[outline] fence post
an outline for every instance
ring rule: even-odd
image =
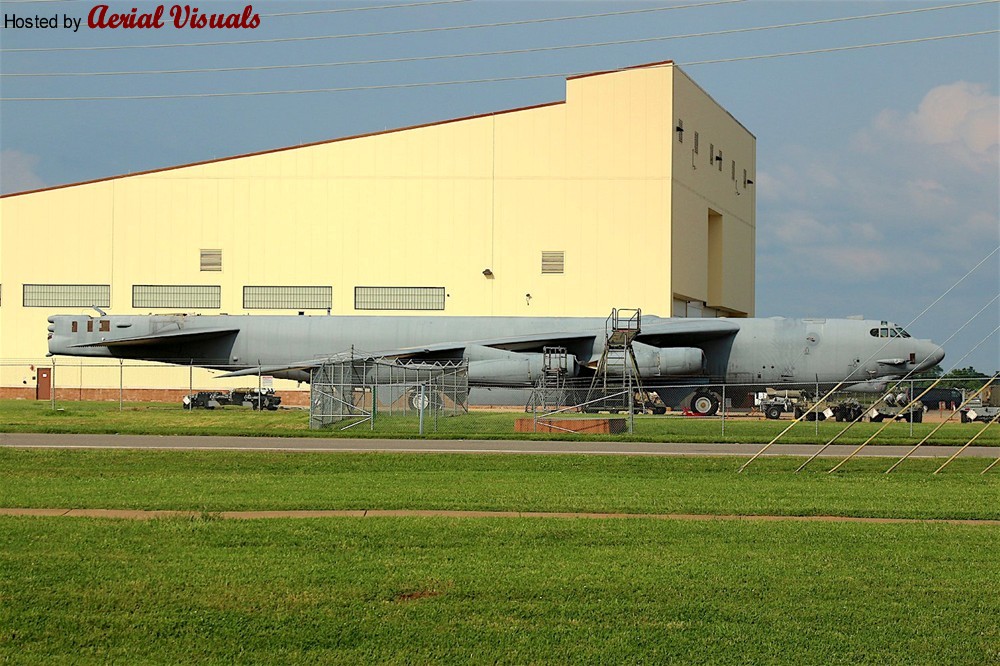
[[[726,385],[724,382],[722,385],[722,402],[721,406],[722,412],[722,437],[725,437],[726,411]]]
[[[425,384],[420,384],[419,401],[419,433],[422,437],[424,434],[424,415],[425,393]]]
[[[374,432],[376,414],[377,410],[377,382],[372,385],[372,402],[370,416],[370,430]]]
[[[634,434],[634,399],[632,385],[632,372],[630,368],[628,371],[628,399],[629,421],[629,434]]]
[[[908,420],[909,422],[909,432],[911,439],[913,436],[913,413],[911,409]],[[914,395],[914,386],[912,378],[910,381],[910,389],[908,395],[912,401]]]
[[[55,379],[56,371],[56,360],[53,356],[50,375],[50,380],[51,390],[50,394],[51,402],[51,409],[56,410],[56,377]]]
[[[533,432],[537,433],[537,394],[533,391],[531,394],[531,399],[533,419]]]
[[[119,412],[123,411],[123,359],[120,358],[119,361],[120,365],[119,382]]]

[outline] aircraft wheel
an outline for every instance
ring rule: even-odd
[[[710,416],[715,415],[718,411],[721,401],[720,397],[713,392],[705,390],[700,390],[695,393],[691,401],[691,407],[692,411],[701,416]]]
[[[780,419],[782,412],[781,406],[773,405],[766,408],[765,415],[767,419],[775,420]]]
[[[426,410],[441,408],[444,404],[440,395],[435,391],[427,389],[426,388],[422,396],[418,388],[413,388],[409,394],[408,401],[411,409],[418,411],[422,408]]]

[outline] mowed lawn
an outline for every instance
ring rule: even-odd
[[[905,518],[1000,519],[1000,467],[980,476],[989,461],[982,458],[959,458],[937,476],[932,474],[941,460],[909,459],[891,474],[883,474],[891,459],[854,459],[834,474],[825,473],[835,461],[819,458],[802,473],[794,474],[802,458],[760,458],[742,474],[736,473],[744,457],[658,457],[635,456],[272,452],[260,451],[172,451],[104,449],[32,449],[0,448],[0,507],[163,509],[198,511],[340,509],[394,509],[591,512],[646,514],[830,515]]]
[[[633,663],[1000,664],[1000,527],[988,524],[804,522],[630,519],[392,517],[222,520],[211,512],[244,509],[441,509],[1000,519],[1000,473],[980,475],[985,459],[961,459],[935,477],[936,460],[912,460],[886,476],[887,460],[859,459],[828,476],[829,460],[801,474],[791,473],[802,459],[764,459],[737,476],[741,458],[315,453],[196,451],[0,449],[0,506],[178,509],[202,512],[198,517],[140,521],[81,518],[0,516],[0,663]]]
[[[1000,660],[1000,580],[995,557],[1000,548],[1000,530],[966,525],[551,519],[352,518],[242,521],[195,519],[139,521],[0,517],[0,661],[19,663],[630,663],[989,664]]]

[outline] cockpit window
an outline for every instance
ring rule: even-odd
[[[908,338],[912,336],[899,326],[894,326],[891,328],[888,327],[874,328],[870,330],[870,336],[875,337],[886,338],[890,337],[897,338]]]

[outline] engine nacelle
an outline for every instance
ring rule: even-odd
[[[633,347],[640,376],[646,377],[690,375],[699,375],[705,373],[705,353],[700,348],[661,348],[633,341]],[[621,366],[617,363],[608,365],[608,373],[621,375]]]
[[[470,384],[491,383],[500,383],[523,384],[533,383],[544,374],[544,355],[540,353],[525,353],[515,352],[476,345],[469,345],[462,356],[468,361],[468,377]],[[567,376],[577,376],[578,366],[575,357],[570,355]]]

